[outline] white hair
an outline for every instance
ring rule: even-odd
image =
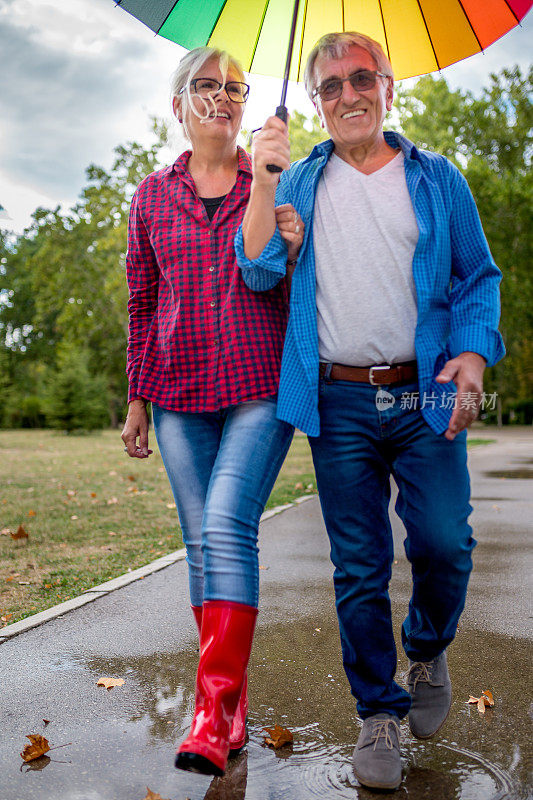
[[[314,69],[316,61],[319,56],[324,56],[329,59],[340,59],[348,52],[349,48],[355,45],[367,51],[373,59],[379,71],[393,78],[393,70],[390,62],[379,43],[366,35],[355,32],[338,32],[324,35],[318,41],[309,55],[305,67],[304,80],[307,93],[311,97],[315,87],[315,73]]]
[[[197,99],[203,102],[204,108],[203,113],[196,108],[192,102],[192,95],[190,87],[191,81],[205,63],[213,59],[218,59],[219,66],[222,76],[222,83],[226,83],[226,77],[230,66],[237,72],[241,80],[245,83],[245,77],[240,63],[225,51],[211,47],[198,47],[188,52],[180,61],[177,68],[171,77],[171,104],[173,104],[174,98],[179,97],[182,102],[182,121],[183,129],[187,139],[191,139],[186,117],[188,111],[192,111],[204,124],[212,120],[212,111],[216,109],[213,97],[203,98],[196,95]]]

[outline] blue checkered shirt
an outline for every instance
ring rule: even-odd
[[[468,184],[457,168],[441,154],[419,150],[406,138],[395,132],[384,132],[385,140],[393,147],[400,147],[405,157],[405,177],[420,233],[413,259],[413,275],[417,293],[418,316],[415,340],[420,395],[427,398],[421,411],[434,432],[441,433],[447,429],[453,406],[448,397],[456,392],[454,383],[438,384],[434,379],[448,360],[466,351],[479,353],[490,367],[504,355],[505,350],[498,326],[500,312],[499,289],[501,273],[493,261]],[[276,205],[290,203],[298,210],[305,224],[304,240],[292,281],[290,316],[285,340],[278,397],[278,416],[312,436],[319,435],[318,389],[319,367],[316,302],[315,294],[316,284],[312,229],[315,196],[322,172],[334,148],[333,142],[329,140],[316,145],[308,157],[295,163],[281,177],[276,196]],[[278,229],[257,259],[250,260],[245,257],[241,226],[235,240],[237,258],[246,284],[255,291],[270,290],[285,274],[287,250]]]

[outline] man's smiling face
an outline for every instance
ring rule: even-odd
[[[375,85],[371,90],[356,91],[347,80],[343,83],[342,94],[337,98],[330,100],[323,100],[320,95],[316,95],[315,104],[319,115],[336,146],[342,149],[361,146],[370,146],[382,139],[383,122],[387,111],[392,107],[393,91],[393,79],[377,77]],[[328,58],[322,55],[317,58],[314,69],[315,79],[315,86],[319,86],[331,78],[343,79],[360,70],[380,71],[373,58],[367,50],[353,44],[342,58]]]

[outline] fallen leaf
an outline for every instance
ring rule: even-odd
[[[12,535],[12,533],[11,529],[6,527],[7,528],[3,528],[0,532],[0,535]]]
[[[76,515],[71,515],[70,519],[73,520],[77,520],[78,518],[78,516]]]
[[[154,792],[147,787],[147,792],[146,796],[141,800],[166,800],[158,793]]]
[[[488,690],[482,690],[482,696],[484,696],[488,701],[488,705],[491,707],[495,706],[494,705],[494,699],[492,693]]]
[[[268,567],[263,565],[259,565],[259,569],[262,570],[267,570],[270,568]]]
[[[91,492],[90,495],[90,496],[94,498],[98,495],[94,492]]]
[[[106,501],[108,505],[117,504],[118,502],[118,498],[116,497],[112,497]]]
[[[67,490],[67,495],[70,497],[74,497],[76,495],[76,491],[74,490]]]
[[[28,516],[31,517],[37,516],[35,510],[31,509],[28,512]]]
[[[44,755],[32,761],[21,765],[21,772],[24,765],[27,771],[41,771],[48,766],[49,763],[51,763],[51,759],[48,755]]]
[[[129,475],[128,477],[128,481],[129,480],[133,482],[136,481],[136,477],[133,475]]]
[[[269,735],[264,737],[265,743],[275,749],[279,749],[286,744],[293,742],[293,734],[288,730],[276,724],[274,728],[263,728]]]
[[[7,623],[12,616],[12,613],[8,613],[0,618],[2,622],[3,622]]]
[[[18,585],[30,585],[30,582],[28,581],[18,581]]]
[[[303,490],[304,486],[302,482],[298,482],[294,485],[294,489],[297,490]]]
[[[11,532],[10,534],[13,540],[21,539],[27,539],[29,535],[21,524],[18,528],[16,532],[16,533]]]
[[[105,687],[108,691],[109,690],[116,686],[120,686],[124,684],[124,679],[120,678],[113,678],[103,677],[98,680],[96,685]]]
[[[116,476],[117,474],[118,473],[114,470],[109,471],[109,476]]]
[[[116,532],[112,531],[108,531],[108,535],[111,536],[115,536],[117,535]]]
[[[494,707],[494,701],[493,696],[491,692],[487,690],[483,690],[480,697],[469,696],[468,704],[476,704],[479,712],[481,713],[485,713],[485,707]]]
[[[41,735],[35,734],[33,735],[27,735],[26,738],[30,739],[30,744],[25,745],[24,750],[20,754],[25,762],[31,761],[40,757],[50,750],[49,744],[47,739]]]
[[[176,507],[175,503],[167,503],[166,506],[169,509],[175,508]]]
[[[5,579],[7,583],[8,582],[13,581],[15,576],[10,576]]]

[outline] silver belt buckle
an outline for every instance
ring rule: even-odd
[[[377,384],[374,380],[373,374],[375,370],[389,370],[392,368],[388,365],[385,365],[381,366],[374,366],[370,367],[369,372],[369,383],[374,386],[380,384]]]

